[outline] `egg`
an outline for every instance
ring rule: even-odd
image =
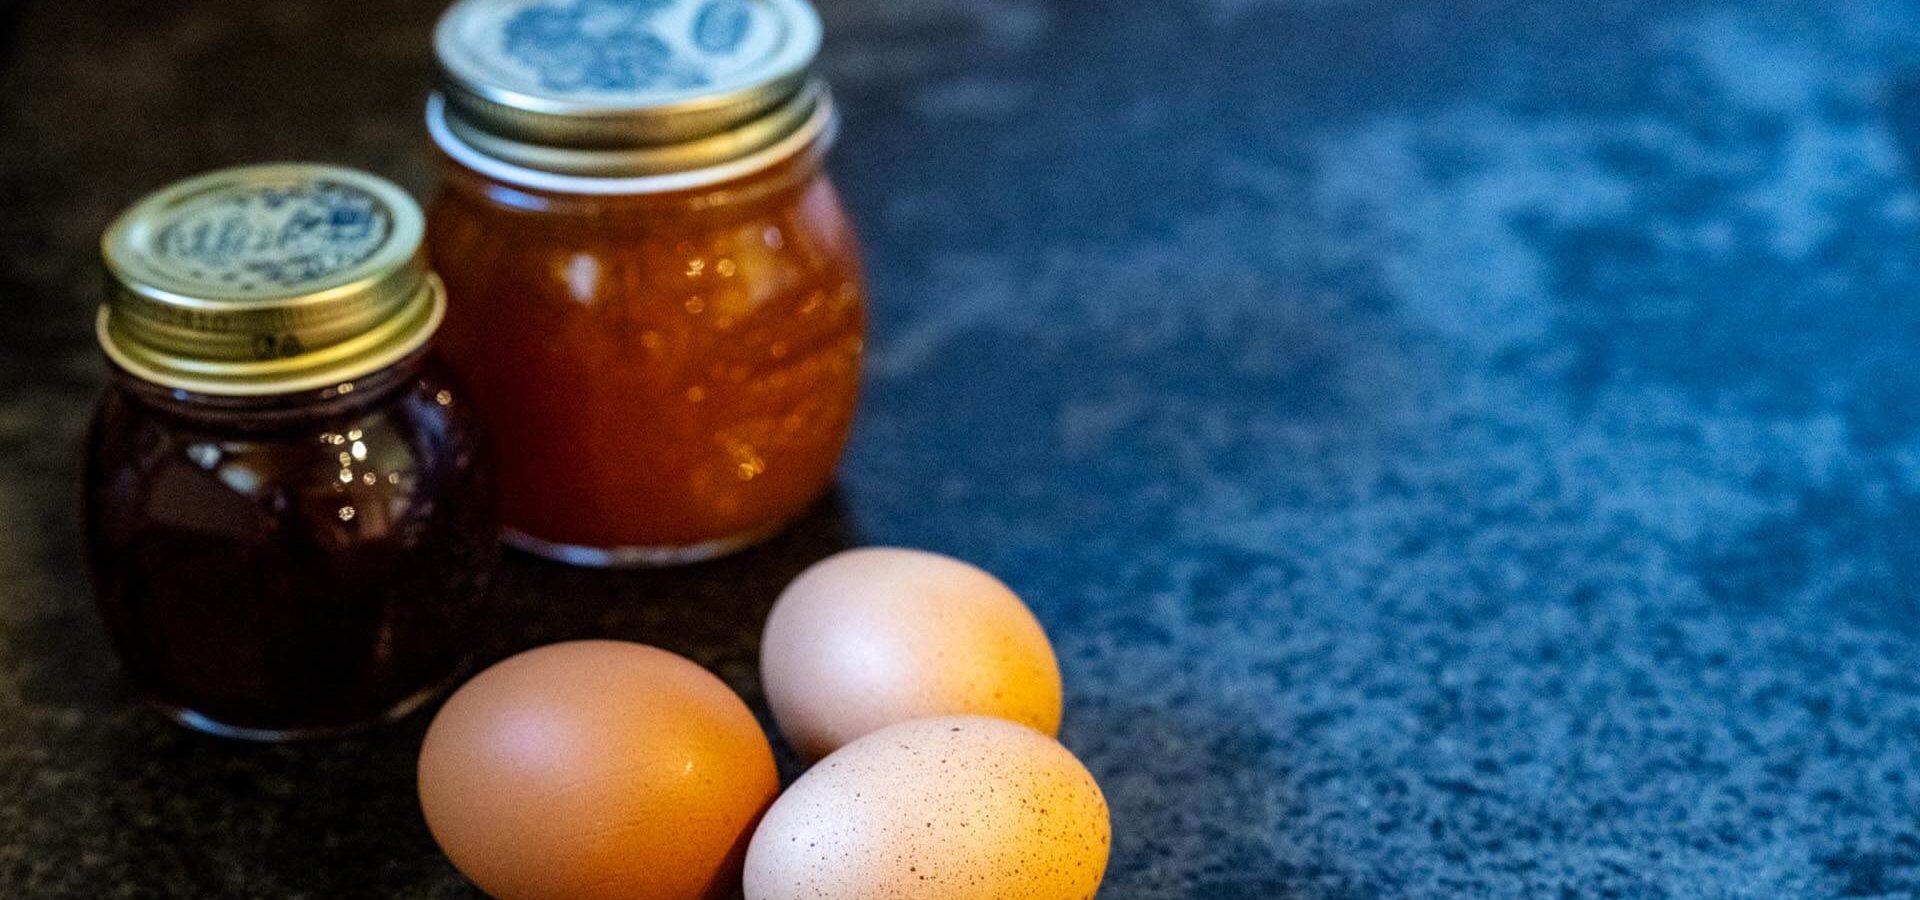
[[[1008,719],[1052,735],[1058,732],[1062,708],[1062,682],[1054,652],[1038,620],[1014,592],[991,574],[962,561],[926,551],[892,548],[866,548],[839,553],[808,568],[786,588],[771,610],[762,638],[761,673],[768,700],[782,734],[799,753],[813,760],[881,727],[935,715],[982,715]]]
[[[741,861],[753,826],[779,789],[769,741],[746,705],[721,680],[687,659],[649,646],[615,641],[586,641],[552,645],[519,654],[486,670],[455,692],[431,723],[418,763],[420,804],[433,837],[458,869],[497,900],[708,900],[737,891]]]
[[[1109,812],[1099,786],[1080,762],[1055,740],[1019,724],[982,717],[942,717],[890,726],[847,745],[808,771],[773,805],[752,839],[744,874],[745,897],[750,900],[1085,900],[1094,896],[1103,877],[1110,848]]]

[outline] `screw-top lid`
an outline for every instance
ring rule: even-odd
[[[217,395],[260,395],[310,390],[350,381],[391,364],[425,344],[444,314],[445,298],[422,253],[423,215],[411,198],[395,184],[357,170],[318,164],[274,164],[221,170],[173,184],[138,201],[115,221],[101,241],[111,284],[98,318],[98,338],[111,360],[135,376],[164,386]]]
[[[442,16],[434,39],[444,76],[449,129],[477,150],[508,162],[543,171],[586,176],[632,176],[684,170],[730,161],[780,141],[807,122],[823,91],[803,89],[823,34],[819,17],[807,0],[459,0]]]

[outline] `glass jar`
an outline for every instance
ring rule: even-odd
[[[284,165],[227,170],[183,182],[140,201],[116,222],[102,242],[114,285],[99,317],[99,336],[113,371],[90,434],[85,463],[84,507],[88,559],[107,632],[136,688],[183,725],[229,736],[269,740],[340,734],[404,715],[458,675],[482,618],[497,529],[489,465],[464,388],[427,345],[445,312],[444,290],[422,261],[420,212],[399,188],[361,172],[324,166]]]
[[[852,424],[864,334],[864,294],[857,239],[822,165],[836,122],[828,91],[805,74],[819,43],[819,22],[805,2],[726,0],[625,4],[466,0],[449,10],[435,38],[447,84],[429,103],[428,126],[444,162],[444,186],[429,208],[429,247],[452,297],[443,346],[495,426],[506,542],[549,558],[585,565],[658,565],[710,558],[752,543],[802,515],[828,488]],[[600,43],[606,34],[655,36],[663,54],[654,64],[611,63]],[[574,17],[603,14],[589,35]]]

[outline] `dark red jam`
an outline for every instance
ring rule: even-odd
[[[85,465],[85,511],[88,557],[103,618],[131,681],[156,705],[187,725],[240,737],[279,739],[342,733],[404,715],[457,675],[483,616],[488,574],[496,554],[496,524],[487,459],[464,391],[432,354],[420,353],[336,389],[267,397],[214,396],[162,388],[117,370],[95,418]]]

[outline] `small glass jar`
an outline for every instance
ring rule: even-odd
[[[482,619],[497,527],[489,465],[465,391],[427,344],[445,314],[444,289],[423,263],[421,212],[397,186],[353,170],[309,164],[228,169],[173,185],[137,203],[114,224],[102,243],[113,286],[99,316],[99,338],[113,370],[90,435],[85,464],[84,513],[89,564],[106,629],[132,682],[152,703],[182,724],[227,736],[273,741],[345,733],[405,715],[458,675]]]
[[[452,296],[443,346],[495,426],[506,542],[545,557],[583,565],[661,565],[705,559],[747,546],[802,515],[828,488],[854,418],[864,331],[864,289],[856,237],[822,165],[836,119],[826,87],[806,74],[821,39],[818,17],[803,0],[665,0],[643,4],[462,0],[443,18],[435,40],[446,84],[429,102],[428,127],[445,163],[443,188],[428,210],[430,252]]]

